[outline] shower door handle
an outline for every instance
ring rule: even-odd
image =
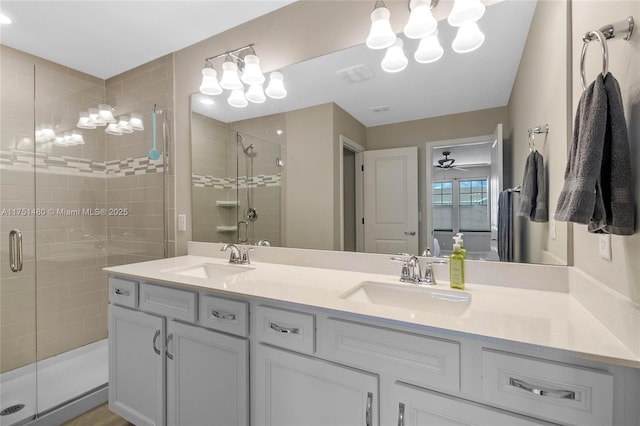
[[[12,272],[18,272],[22,271],[23,267],[23,257],[22,240],[22,236],[21,232],[17,229],[12,229],[9,234],[9,247],[10,267]]]

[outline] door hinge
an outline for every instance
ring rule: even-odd
[[[361,170],[363,173],[364,169],[364,165],[361,165]]]
[[[362,221],[363,226],[365,224],[365,220],[363,216]]]

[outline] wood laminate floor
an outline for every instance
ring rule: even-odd
[[[63,424],[63,426],[133,426],[133,425],[109,410],[107,402]]]

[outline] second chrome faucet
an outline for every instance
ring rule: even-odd
[[[391,260],[402,262],[403,264],[401,272],[400,281],[405,282],[423,285],[435,285],[436,283],[435,276],[433,270],[433,260],[427,259],[426,267],[423,275],[419,257],[417,256],[404,253],[399,254],[406,257],[401,258],[399,257],[392,257]]]

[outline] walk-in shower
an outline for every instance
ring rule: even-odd
[[[49,67],[18,52],[3,48],[1,70],[0,212],[0,320],[0,425],[7,426],[35,421],[39,424],[56,424],[65,417],[64,410],[106,400],[107,366],[108,281],[103,267],[164,257],[167,253],[166,179],[167,173],[166,109],[127,93],[121,84],[111,87],[104,81],[59,67]],[[154,143],[154,135],[159,158],[149,159],[149,152]]]

